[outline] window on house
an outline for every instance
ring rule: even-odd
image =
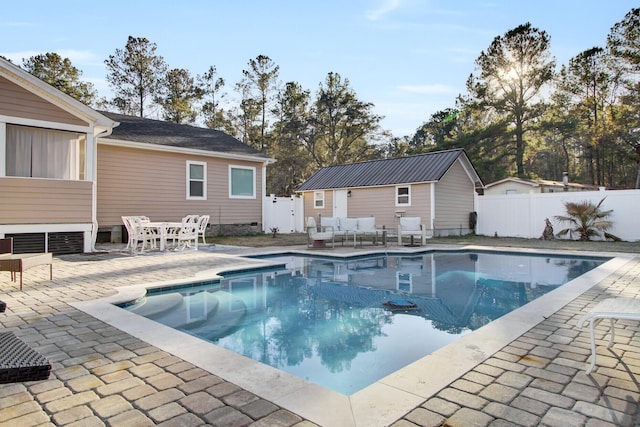
[[[200,200],[206,200],[206,163],[203,162],[187,161],[187,199]]]
[[[315,191],[314,194],[314,208],[324,208],[324,191]]]
[[[411,195],[410,186],[397,186],[396,189],[396,206],[411,206]]]
[[[255,167],[229,166],[229,197],[234,198],[250,198],[254,199],[256,197],[255,182]]]
[[[14,125],[6,125],[6,176],[30,177],[77,180],[85,180],[86,134]]]

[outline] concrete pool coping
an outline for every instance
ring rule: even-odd
[[[401,417],[562,307],[631,260],[634,254],[616,254],[484,247],[466,246],[451,250],[477,250],[503,252],[608,257],[614,257],[602,265],[555,290],[399,370],[351,396],[345,396],[196,338],[121,309],[113,305],[142,297],[148,288],[171,286],[195,281],[193,277],[182,280],[149,283],[117,288],[119,294],[98,300],[72,303],[73,306],[123,331],[206,370],[251,392],[320,425],[363,426],[387,425]],[[285,252],[326,256],[360,256],[377,253],[422,253],[441,250],[395,248],[391,250],[353,251],[338,253],[294,250]],[[225,271],[207,270],[198,274],[197,279],[216,278]],[[280,250],[271,254],[285,253]]]

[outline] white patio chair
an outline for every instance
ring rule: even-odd
[[[198,249],[199,227],[200,219],[200,215],[187,215],[182,220],[182,225],[175,235],[174,240],[176,244],[175,250],[183,250],[191,247],[191,243],[193,242],[195,251]]]
[[[200,215],[200,220],[198,232],[201,237],[204,244],[207,244],[206,241],[205,235],[207,227],[207,225],[210,219],[210,215],[202,215],[201,217]]]
[[[327,241],[331,240],[332,246],[334,248],[334,236],[333,227],[326,226],[321,228],[319,231],[314,218],[309,216],[307,219],[307,234],[308,236],[307,247],[316,247],[320,246],[320,244],[324,245]]]
[[[398,245],[402,245],[402,241],[403,237],[411,237],[411,242],[413,245],[413,238],[418,237],[420,240],[422,246],[426,246],[426,228],[424,224],[421,224],[421,217],[401,217],[400,222],[398,228]]]
[[[146,217],[132,216],[129,219],[131,226],[130,243],[129,250],[134,253],[139,243],[141,246],[140,252],[144,252],[147,248],[152,249],[156,247],[156,241],[159,237],[157,231],[145,226],[149,221]]]

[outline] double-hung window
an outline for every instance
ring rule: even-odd
[[[229,167],[229,198],[235,198],[256,199],[256,188],[255,183],[256,167],[237,166],[231,165]]]
[[[207,174],[206,168],[207,164],[205,162],[187,161],[186,180],[187,181],[186,190],[187,200],[206,200],[206,178]]]
[[[409,206],[411,205],[411,186],[396,186],[396,207]]]
[[[314,208],[320,209],[324,208],[324,191],[314,191]]]
[[[73,180],[85,180],[86,135],[80,133],[7,124],[6,129],[6,176],[47,178]]]

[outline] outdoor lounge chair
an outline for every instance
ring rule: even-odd
[[[589,366],[586,371],[587,375],[591,372],[595,365],[596,360],[595,327],[602,319],[610,319],[610,338],[607,347],[612,347],[615,336],[615,320],[640,320],[640,299],[632,298],[617,297],[615,298],[609,298],[602,301],[597,304],[586,314],[581,317],[578,321],[577,326],[581,328],[588,322],[590,330],[591,352],[591,361]]]
[[[315,219],[312,217],[308,217],[307,220],[307,247],[323,247],[327,241],[331,240],[332,248],[334,245],[334,234],[333,227],[327,227],[329,226],[322,227],[319,231]]]
[[[31,253],[13,254],[13,239],[11,238],[0,239],[0,270],[1,271],[9,271],[11,275],[11,280],[16,281],[16,273],[20,273],[20,291],[23,287],[23,277],[24,271],[32,267],[49,264],[50,280],[53,280],[53,262],[51,253]]]
[[[426,228],[424,224],[421,224],[421,217],[401,217],[400,222],[398,228],[398,245],[402,245],[402,238],[406,236],[411,237],[411,244],[414,244],[414,238],[418,237],[422,246],[426,246]]]

